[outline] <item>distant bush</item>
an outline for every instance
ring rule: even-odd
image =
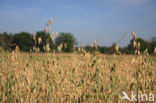
[[[27,51],[27,52],[33,47],[33,43],[32,36],[30,33],[24,32],[20,32],[22,33],[18,33],[13,36],[13,40],[12,43],[14,43],[19,46],[20,51]],[[15,48],[15,47],[14,46],[14,48]]]

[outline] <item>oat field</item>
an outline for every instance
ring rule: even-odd
[[[139,102],[139,99],[143,100],[142,102],[152,101],[152,103],[156,102],[154,94],[154,98],[149,93],[156,94],[156,56],[136,55],[110,55],[98,54],[94,55],[90,53],[83,54],[81,53],[72,53],[68,54],[58,53],[22,53],[17,51],[11,53],[2,51],[0,54],[0,102],[3,103],[128,103]],[[137,94],[136,101],[122,100],[123,92],[124,90],[130,96],[132,91]],[[141,99],[140,95],[144,93],[149,94]]]
[[[77,48],[73,44],[73,53],[62,53],[63,47],[67,49],[67,44],[61,44],[57,46],[57,51],[51,49],[48,42],[43,48],[45,52],[41,53],[39,48],[36,44],[40,45],[43,42],[40,36],[37,40],[35,34],[33,34],[34,46],[28,53],[20,52],[18,45],[14,51],[10,52],[5,51],[0,47],[0,103],[133,103],[156,102],[156,57],[154,54],[156,54],[156,47],[154,51],[153,55],[149,55],[147,49],[143,52],[140,51],[140,42],[137,41],[136,34],[132,32],[133,39],[134,55],[129,55],[123,54],[119,51],[119,47],[116,42],[114,46],[115,53],[112,55],[107,55],[101,54],[98,50],[98,46],[96,40],[91,44],[92,52],[86,52],[84,43],[81,47]],[[50,18],[49,22],[49,32],[51,32],[50,26],[51,20]],[[54,34],[52,31],[52,42],[54,42]],[[44,30],[47,32],[47,29]]]

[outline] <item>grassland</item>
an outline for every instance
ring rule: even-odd
[[[25,53],[15,52],[11,53],[7,52],[1,52],[0,57],[0,102],[5,103],[84,103],[128,103],[128,100],[122,100],[123,93],[121,92],[125,91],[130,95],[131,91],[137,94],[141,93],[145,93],[147,94],[152,93],[156,95],[156,56],[151,56],[139,55],[141,56],[133,55],[106,55],[100,54],[94,55],[87,53],[85,55],[77,53],[66,54],[60,53]],[[145,99],[144,97],[144,102],[146,102]]]

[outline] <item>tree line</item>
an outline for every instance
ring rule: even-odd
[[[50,35],[52,34],[47,33],[44,31],[40,31],[33,35],[31,33],[25,32],[18,33],[12,34],[10,34],[6,33],[8,32],[0,33],[0,48],[2,48],[6,51],[10,51],[14,50],[16,46],[18,46],[20,50],[20,51],[24,52],[28,52],[33,51],[34,46],[35,47],[39,48],[40,52],[45,52],[45,47],[48,43],[48,45],[51,51],[54,50],[57,52],[58,52],[58,48],[61,44],[62,50],[62,52],[73,52],[74,49],[78,51],[78,48],[80,48],[75,46],[79,43],[78,42],[75,37],[70,33],[66,33],[62,32],[58,35],[59,36],[54,38]],[[145,40],[141,38],[137,38],[137,42],[140,42],[140,51],[143,52],[146,50],[148,51],[148,53],[152,54],[156,46],[156,37],[154,37],[149,41]],[[104,46],[98,46],[98,51],[101,53],[109,54],[113,54],[115,52],[114,48],[115,44],[114,42],[110,47]],[[132,54],[134,53],[133,43],[133,39],[131,39],[129,44],[125,47],[121,48],[119,48],[119,50],[121,53]],[[89,45],[84,47],[87,52],[90,52],[94,49]],[[35,36],[35,40],[33,39]],[[39,41],[40,39],[40,43]]]

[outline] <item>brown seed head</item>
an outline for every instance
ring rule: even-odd
[[[35,41],[36,40],[35,33],[33,33],[33,40]]]
[[[83,42],[82,47],[83,49],[85,46]]]
[[[156,46],[154,49],[154,54],[156,54]]]
[[[140,43],[138,41],[137,45],[137,49],[140,49]]]
[[[56,32],[56,39],[58,36],[58,32]]]
[[[47,32],[47,28],[45,28],[45,32]]]
[[[80,53],[81,49],[80,46],[78,50],[79,50]]]
[[[115,43],[115,48],[116,52],[119,52],[118,48],[119,50],[119,48],[117,43]]]
[[[67,48],[66,42],[64,45],[64,48]]]
[[[134,31],[133,30],[132,35],[134,39],[135,41],[136,39],[136,35]]]
[[[136,49],[137,45],[137,44],[135,40],[133,42],[133,47],[135,47]]]
[[[49,23],[52,23],[52,18],[50,18],[49,21]]]
[[[54,41],[54,32],[52,32],[52,41]]]
[[[97,41],[95,39],[94,44],[97,45]]]
[[[38,39],[38,44],[41,44],[42,40],[40,36]]]
[[[50,22],[48,22],[47,25],[50,26]]]
[[[91,45],[92,49],[94,46],[94,44],[92,42]]]

